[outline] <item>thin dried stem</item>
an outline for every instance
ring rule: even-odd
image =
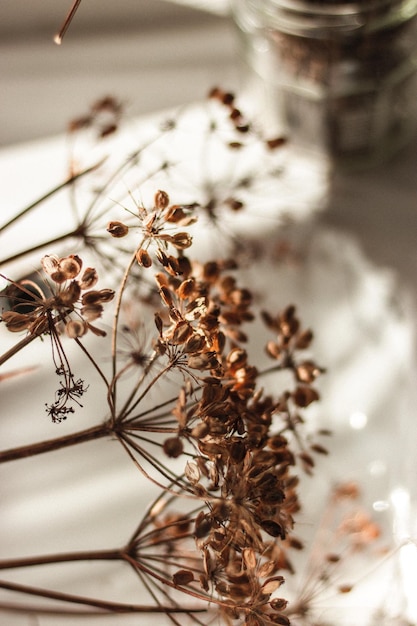
[[[54,591],[2,580],[0,580],[0,588],[9,590],[34,596],[42,597],[63,602],[89,606],[101,609],[107,613],[162,613],[166,614],[173,613],[179,613],[202,612],[207,610],[206,608],[196,607],[178,607],[147,605],[141,604],[140,605],[114,602]],[[61,615],[67,615],[67,610],[63,609],[57,612]],[[44,612],[41,608],[39,612]],[[37,607],[34,611],[37,612]]]
[[[99,550],[97,551],[90,551],[72,552],[49,555],[43,555],[12,559],[0,560],[0,570],[7,569],[14,569],[22,567],[27,567],[67,562],[105,560],[118,560],[123,559],[123,550]]]
[[[54,37],[54,41],[57,45],[61,45],[63,38],[69,27],[80,4],[82,0],[74,0],[70,10],[67,15],[58,33]]]
[[[35,339],[41,335],[34,333],[28,334],[16,344],[0,356],[0,367],[5,363],[11,358],[16,355],[24,348],[28,345]]]
[[[13,262],[23,257],[46,248],[54,246],[59,243],[66,240],[73,238],[79,239],[83,239],[85,232],[83,227],[78,227],[73,230],[63,234],[57,236],[30,247],[25,248],[25,249],[13,254],[6,258],[0,260],[0,266],[8,264]]]
[[[142,392],[138,398],[132,404],[134,397],[138,390],[138,386],[137,384],[126,401],[122,409],[119,413],[119,421],[130,421],[126,419],[137,406],[142,402],[145,397],[157,382],[161,378],[165,375],[174,367],[173,363],[169,363],[166,367],[161,370],[150,382]],[[144,377],[141,377],[140,385]]]
[[[122,299],[129,275],[132,267],[136,261],[136,254],[137,250],[131,255],[123,276],[121,280],[116,301],[113,322],[112,341],[111,343],[112,359],[113,381],[116,377],[117,355],[118,324],[121,308]],[[110,397],[112,406],[116,407],[116,392],[117,388],[116,385],[112,385],[109,395]]]
[[[62,437],[43,441],[5,450],[0,452],[0,463],[2,463],[30,457],[49,452],[59,450],[74,445],[102,438],[107,436],[111,436],[112,430],[108,424],[100,424],[78,432],[69,434]]]
[[[32,210],[54,195],[68,186],[71,185],[79,179],[99,168],[104,162],[106,159],[105,157],[95,164],[73,175],[69,178],[52,189],[29,205],[22,210],[0,227],[0,233],[1,233],[14,223],[24,216]]]

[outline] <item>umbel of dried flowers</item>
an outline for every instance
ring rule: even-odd
[[[145,478],[157,490],[130,537],[119,547],[0,559],[0,569],[7,571],[60,563],[117,561],[135,573],[141,594],[148,595],[150,602],[122,602],[74,594],[65,590],[8,580],[0,581],[0,587],[23,596],[28,602],[4,602],[5,609],[43,614],[53,610],[61,614],[71,614],[71,606],[81,606],[80,614],[136,613],[164,613],[171,622],[203,624],[218,619],[223,623],[257,626],[317,623],[312,610],[314,590],[289,602],[282,587],[288,574],[294,571],[292,555],[304,547],[295,532],[296,516],[300,509],[299,482],[304,474],[312,476],[316,456],[328,453],[318,437],[328,432],[309,433],[304,412],[320,397],[314,383],[323,371],[309,352],[314,333],[303,326],[293,305],[273,313],[261,309],[251,288],[240,284],[238,254],[203,261],[195,251],[191,230],[201,214],[209,214],[214,228],[222,218],[215,194],[203,207],[197,202],[172,202],[167,191],[156,188],[150,204],[133,200],[133,211],[118,201],[93,217],[94,199],[81,214],[78,226],[68,234],[68,245],[77,237],[83,253],[47,254],[41,258],[42,273],[34,279],[11,279],[3,295],[9,306],[2,311],[1,320],[8,331],[24,334],[15,345],[1,356],[0,364],[6,363],[33,341],[51,340],[53,363],[51,373],[60,379],[55,401],[46,407],[52,422],[59,423],[73,413],[89,383],[75,376],[65,344],[72,340],[99,379],[94,393],[104,396],[107,412],[83,430],[1,451],[0,464],[103,438],[112,438],[138,470],[138,478]],[[210,95],[226,112],[234,139],[227,142],[233,154],[240,153],[253,130],[235,105],[234,96],[216,88]],[[267,363],[254,361],[249,342],[255,327],[258,343],[260,326],[263,330]],[[345,537],[354,536],[351,546],[358,547],[358,531],[374,538],[379,534],[366,517],[360,526],[346,526]],[[342,561],[342,553],[324,554],[318,577],[331,585],[331,568]],[[85,269],[81,256],[94,253],[111,285],[97,290],[98,273],[91,266]],[[111,196],[116,172],[110,173],[108,183],[101,185],[96,197]],[[230,190],[228,208],[239,212],[246,207]],[[266,141],[258,136],[264,150],[273,150],[285,143],[279,139]],[[354,488],[338,489],[336,501],[357,495]],[[110,331],[106,334],[95,322],[105,314]],[[72,172],[71,191],[76,191],[82,175]],[[97,236],[89,231],[92,221],[103,225]],[[290,375],[284,388],[279,380],[283,371]],[[103,349],[97,342],[105,342],[108,358],[102,359]],[[83,130],[85,125],[72,125],[71,132]],[[112,274],[108,271],[109,259],[115,260]],[[245,249],[245,241],[239,240],[236,250]],[[128,350],[119,349],[127,337]],[[32,605],[31,597],[46,603]],[[90,334],[98,341],[86,342]]]

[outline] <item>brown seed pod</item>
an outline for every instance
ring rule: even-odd
[[[108,223],[106,231],[109,232],[112,237],[116,238],[120,238],[125,237],[128,233],[129,229],[128,226],[123,223],[119,221],[112,221]]]
[[[148,268],[152,266],[152,260],[147,250],[141,248],[137,251],[136,255],[136,259],[139,265],[145,268]]]
[[[169,204],[169,197],[168,195],[165,191],[159,190],[155,193],[154,199],[155,207],[158,209],[165,209]]]
[[[194,575],[192,571],[188,570],[180,570],[174,574],[173,577],[173,581],[175,585],[178,585],[183,586],[188,584],[194,580]]]
[[[166,455],[171,458],[178,458],[182,454],[183,450],[183,445],[181,439],[178,437],[173,437],[165,440],[163,445],[163,449]]]

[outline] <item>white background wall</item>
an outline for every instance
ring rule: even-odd
[[[69,119],[83,112],[92,101],[106,94],[116,95],[127,102],[130,115],[141,114],[202,98],[214,83],[232,88],[236,82],[234,32],[228,19],[162,0],[83,0],[62,46],[56,46],[51,40],[71,6],[71,0],[2,0],[0,11],[0,146],[25,141],[61,132]]]

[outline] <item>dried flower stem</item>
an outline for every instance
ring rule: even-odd
[[[20,352],[24,348],[28,345],[35,339],[39,336],[35,333],[27,335],[16,344],[7,351],[0,356],[0,367],[5,363],[11,358]]]
[[[26,207],[0,227],[0,233],[38,206],[60,191],[64,189],[86,175],[87,175],[99,168],[107,158],[105,157],[95,164],[73,175],[49,191]]]
[[[143,381],[144,375],[140,380],[136,386],[135,386],[120,412],[118,417],[119,421],[125,421],[126,419],[131,413],[140,403],[151,389],[161,377],[165,375],[174,367],[174,363],[169,363],[166,367],[159,372],[150,382],[137,399],[132,404],[134,397],[137,392],[140,385]]]
[[[84,430],[57,438],[43,441],[37,443],[33,443],[23,446],[6,450],[0,452],[0,464],[11,461],[30,457],[48,452],[54,451],[77,444],[95,440],[107,436],[111,436],[112,430],[109,424],[105,423],[88,428]]]
[[[113,327],[111,347],[112,355],[112,363],[113,381],[116,377],[117,365],[116,359],[117,351],[118,325],[123,295],[131,269],[136,261],[136,254],[137,250],[136,249],[130,258],[120,283],[116,301],[113,322]],[[116,394],[117,388],[114,383],[109,390],[109,400],[114,412],[116,405]],[[115,414],[112,418],[116,419]]]
[[[0,560],[0,570],[5,569],[13,569],[21,567],[27,567],[67,562],[99,560],[115,560],[122,559],[124,554],[123,550],[112,550],[85,551],[62,553],[47,555],[35,556],[13,559]]]
[[[58,45],[60,45],[64,36],[68,29],[77,10],[82,0],[74,0],[73,4],[65,19],[63,24],[61,28],[58,33],[54,37],[54,42]]]
[[[175,613],[192,613],[205,612],[207,608],[196,607],[190,608],[188,607],[135,604],[127,604],[96,599],[60,592],[53,591],[12,582],[0,580],[0,588],[6,589],[35,596],[42,597],[69,603],[80,604],[97,608],[103,610],[97,615],[104,615],[109,612],[114,613],[162,613],[166,614]],[[71,615],[74,613],[68,610],[50,611],[46,609],[39,609],[37,605],[34,609],[34,613],[57,613],[60,615]],[[8,604],[2,603],[1,606],[7,608]],[[87,614],[77,612],[76,615],[80,615]],[[87,615],[96,615],[91,612]],[[27,607],[25,611],[30,611]]]
[[[27,248],[8,257],[0,260],[0,266],[8,264],[13,262],[23,257],[38,251],[42,250],[47,247],[55,246],[55,245],[73,237],[79,239],[83,239],[84,235],[84,226],[79,226],[73,230],[64,234],[55,237],[51,239]]]

